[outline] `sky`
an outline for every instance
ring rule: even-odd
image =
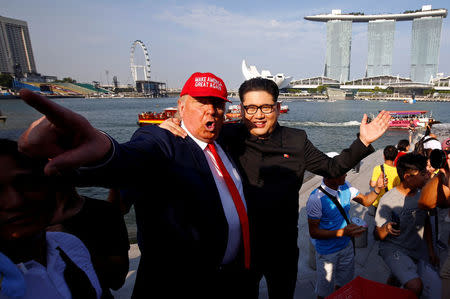
[[[268,69],[273,75],[280,73],[299,79],[323,75],[326,47],[326,23],[304,20],[307,15],[330,13],[332,9],[341,9],[343,13],[362,12],[366,14],[393,13],[419,9],[424,5],[430,4],[435,8],[450,8],[450,1],[382,0],[374,1],[355,0],[327,1],[295,0],[261,1],[230,0],[226,1],[202,0],[195,1],[111,0],[0,0],[0,15],[27,21],[30,32],[33,50],[38,72],[44,75],[55,75],[59,78],[71,77],[80,82],[98,81],[111,84],[113,76],[117,76],[120,84],[133,84],[130,68],[130,51],[134,40],[141,40],[149,50],[151,80],[165,82],[168,88],[181,88],[188,77],[194,72],[212,72],[224,80],[229,90],[236,90],[244,80],[241,70],[241,63],[244,58],[248,65],[255,65],[259,71]],[[396,22],[392,74],[410,77],[410,55],[412,22]],[[367,58],[367,23],[353,23],[351,53],[350,79],[360,78],[364,76]],[[450,16],[443,20],[438,71],[450,76]],[[144,59],[141,49],[136,47],[135,62],[142,65]],[[143,78],[141,70],[138,78]]]

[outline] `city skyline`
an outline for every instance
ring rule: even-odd
[[[391,71],[395,25],[399,21],[412,21],[411,62],[410,79],[414,82],[427,83],[438,76],[438,67],[442,22],[448,13],[447,9],[439,8],[433,10],[431,5],[424,5],[421,9],[413,11],[410,10],[404,13],[386,14],[366,14],[362,12],[343,13],[339,10],[334,10],[330,13],[310,16],[306,16],[305,19],[311,21],[326,22],[327,32],[327,50],[325,65],[324,76],[344,83],[350,80],[350,67],[352,27],[352,23],[363,22],[368,23],[368,53],[366,73],[366,77],[372,77],[392,75]]]
[[[81,82],[101,81],[112,83],[112,76],[117,76],[121,84],[132,83],[130,65],[130,48],[134,40],[142,40],[149,50],[151,69],[151,80],[167,82],[169,88],[179,88],[189,75],[196,71],[210,71],[222,77],[230,89],[236,89],[244,79],[240,67],[242,59],[253,65],[299,79],[323,75],[326,52],[326,25],[304,20],[307,15],[328,13],[333,9],[341,9],[342,13],[362,12],[366,14],[401,13],[406,10],[416,10],[427,4],[437,8],[449,8],[446,1],[378,1],[376,7],[354,1],[324,1],[319,8],[316,3],[289,1],[263,3],[252,1],[239,2],[203,1],[153,1],[137,0],[124,3],[120,1],[89,1],[81,0],[74,3],[61,3],[57,1],[12,1],[0,0],[1,5],[0,16],[23,20],[28,23],[37,69],[42,75],[55,75],[60,78],[69,76]],[[409,77],[411,58],[411,22],[399,22],[395,29],[392,69],[393,76]],[[368,43],[367,24],[353,24],[352,37],[350,80],[365,77]],[[450,76],[450,31],[448,18],[443,20],[438,71]],[[107,70],[110,78],[105,78]]]

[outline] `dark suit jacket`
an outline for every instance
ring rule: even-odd
[[[138,227],[144,242],[134,293],[134,297],[145,297],[146,292],[154,293],[158,289],[164,291],[164,297],[176,297],[178,292],[185,296],[190,294],[201,298],[197,292],[206,288],[214,290],[215,276],[223,258],[227,243],[228,227],[220,197],[207,161],[201,149],[190,137],[182,138],[173,136],[170,132],[155,126],[146,126],[137,130],[129,142],[122,144],[115,143],[113,157],[106,165],[90,174],[96,174],[93,180],[105,186],[127,188],[133,190]]]
[[[286,127],[278,125],[267,140],[261,140],[250,134],[243,124],[225,124],[222,130],[218,140],[224,150],[228,152],[238,166],[244,185],[244,191],[247,204],[250,227],[250,234],[252,241],[252,262],[271,263],[278,266],[285,260],[289,264],[296,264],[298,252],[297,245],[297,239],[299,207],[299,191],[302,186],[305,170],[323,176],[337,177],[347,172],[362,159],[374,151],[372,146],[367,147],[357,138],[349,148],[343,150],[339,156],[331,158],[316,148],[308,138],[304,130]],[[293,262],[288,257],[294,258]]]

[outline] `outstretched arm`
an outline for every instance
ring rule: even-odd
[[[418,203],[419,208],[424,209],[432,209],[437,206],[441,208],[446,208],[450,207],[450,172],[444,169],[441,169],[441,172],[430,180],[428,182],[422,189],[420,199]],[[447,163],[450,163],[450,153],[448,157]]]
[[[353,200],[367,207],[371,205],[374,202],[381,191],[387,184],[387,179],[386,177],[383,181],[383,177],[380,173],[380,175],[378,179],[375,184],[375,188],[369,193],[365,195],[366,194],[359,193]]]
[[[359,139],[367,146],[368,146],[382,136],[389,127],[390,116],[389,112],[383,110],[369,123],[367,123],[367,116],[368,115],[364,114],[360,127],[360,134]]]
[[[308,218],[308,223],[310,236],[315,239],[326,239],[346,236],[351,237],[355,237],[360,235],[367,229],[352,223],[341,229],[335,230],[327,230],[319,228],[320,219],[314,219]]]
[[[28,104],[45,116],[33,123],[22,135],[19,140],[19,149],[26,154],[32,156],[50,159],[44,170],[46,174],[50,175],[59,173],[64,170],[76,168],[102,160],[110,150],[112,145],[110,139],[104,134],[92,126],[86,118],[44,97],[23,88],[20,92],[21,98]]]

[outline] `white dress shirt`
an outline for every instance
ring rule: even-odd
[[[202,149],[214,178],[221,200],[224,211],[228,224],[228,239],[227,246],[222,263],[227,264],[234,260],[237,255],[241,242],[241,227],[238,214],[233,200],[231,194],[210,150],[207,147],[208,144],[194,137],[182,123],[181,126],[187,133],[199,146]],[[244,196],[242,182],[239,174],[237,170],[220,146],[215,142],[214,142],[217,152],[226,168],[233,180],[238,190],[244,205],[247,209]]]
[[[79,268],[85,272],[92,284],[97,294],[97,298],[100,298],[102,291],[96,274],[91,262],[90,255],[87,249],[81,241],[76,236],[61,232],[46,232],[47,250],[47,263],[46,267],[35,261],[31,260],[22,264],[19,264],[19,268],[23,273],[25,279],[26,287],[25,296],[20,299],[42,298],[49,299],[70,299],[72,296],[64,277],[64,272],[66,265],[61,257],[57,247],[61,248]],[[9,298],[0,293],[0,299]]]

